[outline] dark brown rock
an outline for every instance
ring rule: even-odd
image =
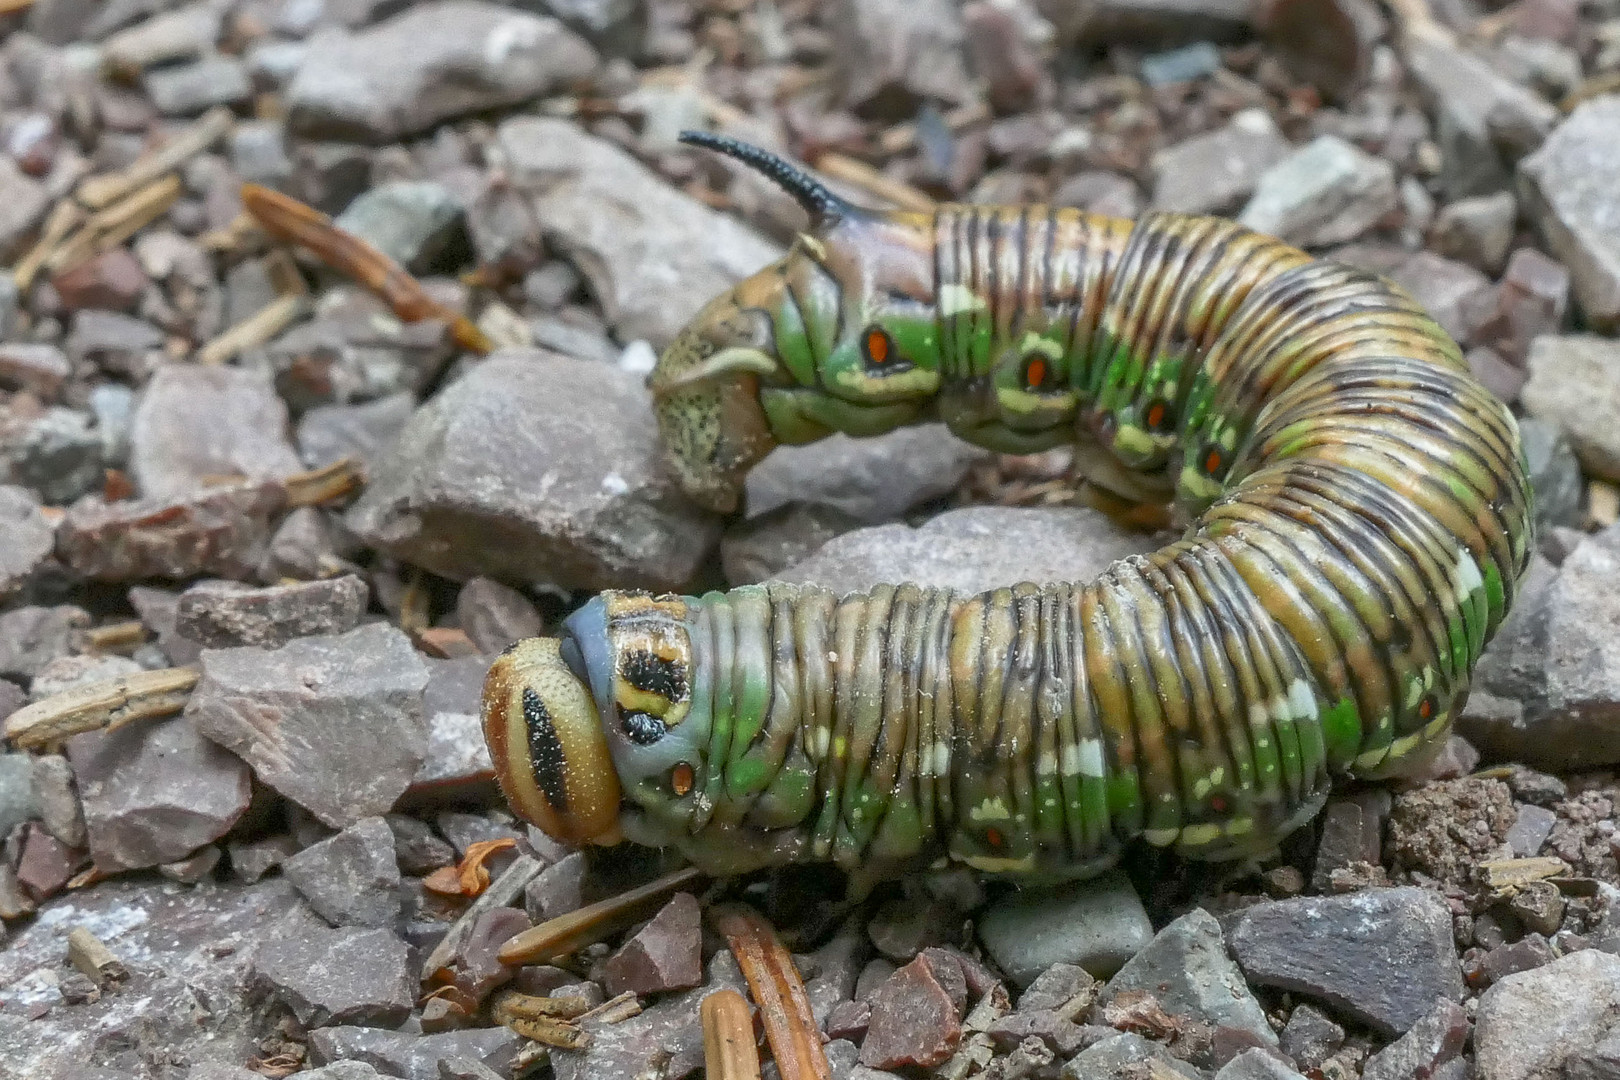
[[[475,1000],[480,1000],[513,977],[516,970],[500,962],[498,955],[500,947],[512,937],[530,928],[532,924],[522,911],[511,907],[495,907],[480,915],[453,954],[450,965],[451,979],[458,988]]]
[[[1329,100],[1345,102],[1363,85],[1370,71],[1373,51],[1386,32],[1385,20],[1377,5],[1366,0],[1261,0],[1255,20],[1267,42],[1297,77],[1319,88]]]
[[[149,867],[178,860],[226,834],[246,811],[252,798],[249,771],[243,761],[201,736],[185,718],[147,720],[108,732],[96,731],[75,736],[67,742],[67,754],[77,778],[91,853],[98,867],[108,872]]]
[[[97,496],[88,496],[69,508],[58,530],[57,554],[80,575],[103,581],[133,581],[150,578],[184,579],[206,574],[238,579],[250,578],[263,560],[274,514],[284,505],[285,493],[277,483],[245,483],[219,487],[172,499],[144,499],[108,503]]]
[[[641,995],[658,993],[697,986],[702,980],[702,939],[701,912],[693,894],[682,892],[672,897],[654,918],[623,945],[604,965],[604,988],[610,996],[629,991]]]
[[[337,829],[389,810],[425,760],[427,733],[421,698],[429,673],[403,631],[381,623],[362,626],[344,634],[299,639],[275,650],[248,647],[206,651],[201,658],[203,674],[185,712],[202,733],[244,757],[262,781],[304,807],[325,823]]]
[[[929,1068],[941,1065],[952,1056],[962,1036],[960,1008],[946,987],[941,984],[936,967],[927,956],[921,956],[895,972],[879,989],[870,1002],[872,1011],[868,1032],[861,1049],[860,1063],[872,1068],[887,1069],[910,1066]]]
[[[974,73],[986,83],[987,95],[992,106],[1005,114],[1021,112],[1048,101],[1053,92],[1052,79],[1040,57],[1026,36],[1024,24],[1012,6],[979,0],[963,5],[961,14],[968,62]]]
[[[22,854],[15,871],[17,881],[35,903],[41,903],[61,890],[83,864],[85,856],[82,851],[68,847],[49,834],[36,822],[30,822],[23,826]]]
[[[298,637],[343,633],[356,628],[365,612],[371,591],[363,579],[354,575],[256,588],[233,582],[215,580],[196,583],[179,596],[174,632],[206,648],[227,648],[241,646],[278,647]]]
[[[118,247],[94,256],[70,270],[55,276],[52,281],[66,310],[73,311],[89,308],[132,313],[150,281],[136,257],[126,248]]]

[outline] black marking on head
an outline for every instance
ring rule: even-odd
[[[666,734],[668,729],[662,720],[641,710],[624,714],[621,721],[621,725],[626,735],[637,745],[645,746],[655,744]]]
[[[761,173],[792,195],[818,225],[861,215],[860,210],[834,193],[818,180],[779,156],[763,149],[730,137],[707,132],[688,130],[680,133],[679,139],[682,143],[708,148],[740,161]]]
[[[531,688],[525,687],[522,692],[522,702],[531,768],[535,780],[550,805],[559,813],[567,812],[566,758],[549,712],[537,693]]]
[[[646,650],[632,650],[625,654],[621,663],[621,676],[636,690],[657,695],[672,703],[684,700],[688,691],[686,676],[682,666],[678,661],[668,659]]]

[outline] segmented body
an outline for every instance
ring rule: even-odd
[[[685,598],[604,593],[569,620],[575,643],[600,642],[613,686],[596,688],[625,800],[624,835],[677,847],[718,873],[789,861],[826,860],[883,873],[947,854],[987,872],[1080,877],[1110,863],[1133,837],[1196,857],[1230,857],[1270,846],[1317,811],[1334,775],[1382,776],[1413,766],[1442,744],[1480,654],[1508,611],[1531,550],[1532,495],[1512,414],[1470,375],[1453,340],[1405,294],[1382,278],[1308,255],[1221,219],[1160,214],[1132,223],[1066,209],[951,207],[888,229],[858,260],[821,251],[781,264],[789,300],[769,312],[787,378],[761,377],[759,393],[773,417],[806,394],[825,428],[841,397],[872,407],[927,398],[960,435],[1000,449],[1034,449],[1076,439],[1101,474],[1145,497],[1173,495],[1192,521],[1182,539],[1083,583],[1027,583],[970,596],[899,583],[849,597],[780,582]],[[817,325],[815,291],[837,293],[837,325]],[[837,342],[856,342],[858,360],[841,365]],[[672,349],[670,369],[701,361]]]

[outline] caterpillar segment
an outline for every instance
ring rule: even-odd
[[[1072,442],[1089,479],[1132,501],[1171,501],[1188,525],[1180,539],[1149,555],[1120,560],[1093,582],[1024,582],[970,596],[899,582],[849,596],[777,582],[690,597],[603,592],[568,618],[559,638],[521,641],[492,666],[483,703],[486,738],[515,811],[563,840],[672,846],[716,875],[793,862],[830,861],[872,882],[945,859],[1028,881],[1082,878],[1114,863],[1125,844],[1142,841],[1197,859],[1234,859],[1268,850],[1315,815],[1336,777],[1392,777],[1421,767],[1443,745],[1479,657],[1511,607],[1532,548],[1533,499],[1515,418],[1468,372],[1456,344],[1406,293],[1382,277],[1322,260],[1221,218],[1155,213],[1134,222],[1052,207],[943,206],[928,215],[858,209],[773,155],[715,135],[686,137],[755,165],[800,199],[811,222],[785,257],[709,303],[664,353],[648,381],[669,466],[691,498],[719,512],[735,511],[748,469],[777,446],[940,419],[962,438],[1001,451],[1030,452]]]

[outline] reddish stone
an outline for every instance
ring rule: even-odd
[[[846,1039],[858,1043],[864,1039],[869,1027],[871,1016],[871,1006],[868,1002],[858,1001],[845,1001],[837,1004],[830,1011],[824,1026],[824,1030],[830,1039]]]
[[[701,914],[697,900],[692,894],[682,892],[673,896],[660,912],[605,962],[603,984],[610,996],[624,993],[649,994],[698,986],[702,981]]]
[[[93,309],[127,312],[133,311],[149,283],[147,275],[134,255],[124,248],[115,248],[94,257],[76,267],[54,277],[52,283],[59,294],[63,307],[70,311]]]
[[[985,80],[990,103],[1001,113],[1018,113],[1043,103],[1052,96],[1052,84],[1044,66],[1027,42],[1014,12],[1001,5],[981,0],[974,0],[962,9],[967,56],[974,72]]]
[[[21,857],[16,872],[17,880],[36,902],[41,902],[60,891],[72,877],[85,858],[84,852],[69,847],[49,834],[36,821],[26,824]]]
[[[931,1068],[943,1064],[954,1054],[962,1035],[960,1010],[929,956],[923,955],[896,971],[871,998],[872,1012],[868,1032],[860,1052],[860,1063],[870,1068],[886,1070],[909,1066]],[[962,979],[959,968],[954,972],[958,980]]]

